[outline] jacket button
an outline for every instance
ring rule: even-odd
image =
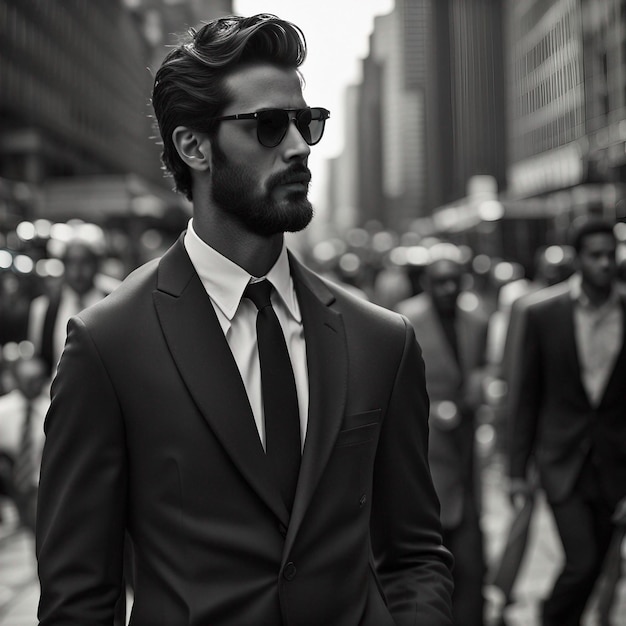
[[[366,494],[363,494],[360,498],[359,502],[359,506],[362,507],[366,504],[367,500],[367,498]]]
[[[295,578],[297,570],[295,564],[292,562],[288,562],[285,566],[284,570],[283,571],[283,576],[286,580],[291,581]]]

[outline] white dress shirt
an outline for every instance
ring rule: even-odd
[[[64,348],[67,335],[67,324],[70,318],[89,306],[93,305],[105,297],[105,293],[99,289],[94,287],[81,297],[67,285],[63,285],[53,332],[53,362],[58,363]],[[28,337],[38,353],[41,349],[41,344],[43,337],[43,329],[50,300],[46,294],[34,298],[30,308]]]
[[[0,450],[15,459],[20,450],[24,417],[26,412],[26,399],[19,390],[15,389],[0,397]],[[32,411],[31,432],[33,444],[33,485],[38,484],[41,458],[45,438],[44,429],[44,420],[50,403],[48,387],[46,387],[38,397],[33,400]]]
[[[571,296],[575,303],[574,314],[577,347],[584,386],[592,405],[597,406],[601,400],[623,342],[623,312],[617,292],[614,289],[608,300],[600,306],[596,307],[589,300],[582,289],[580,276],[576,273],[570,280]]]
[[[301,440],[303,446],[307,428],[309,392],[305,342],[301,315],[290,272],[287,251],[284,245],[277,261],[265,277],[253,277],[242,268],[202,241],[193,228],[193,220],[190,220],[184,239],[184,245],[192,263],[209,297],[241,375],[248,397],[262,444],[265,448],[265,433],[260,371],[256,333],[256,307],[252,301],[242,297],[246,287],[251,280],[267,278],[274,287],[271,298],[272,304],[283,330],[294,373],[298,398]]]

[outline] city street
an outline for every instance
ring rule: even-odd
[[[33,551],[33,540],[24,531],[17,529],[14,510],[5,502],[2,506],[3,523],[0,527],[0,626],[34,626],[36,622],[36,607],[39,593]],[[538,603],[550,585],[560,565],[561,553],[551,516],[544,501],[539,497],[531,524],[530,545],[514,593],[516,602],[504,610],[508,626],[537,626]],[[483,526],[487,539],[487,555],[489,564],[493,564],[502,550],[511,516],[503,488],[504,482],[501,464],[492,460],[483,471],[484,493]],[[620,583],[615,604],[613,609],[611,626],[626,626],[626,577]],[[584,626],[601,626],[592,607],[584,621]],[[491,596],[488,589],[487,598]]]

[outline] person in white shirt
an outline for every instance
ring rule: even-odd
[[[624,382],[626,374],[626,297],[616,289],[616,237],[613,224],[594,216],[584,216],[572,224],[572,245],[576,253],[576,273],[565,282],[554,285],[529,298],[524,304],[519,354],[519,390],[512,401],[509,454],[510,496],[514,507],[521,510],[533,492],[532,477],[536,467],[563,546],[564,560],[563,567],[541,609],[543,626],[578,626],[599,574],[616,526],[626,524],[626,406],[624,402]]]
[[[37,353],[46,363],[51,377],[54,373],[65,343],[67,324],[70,318],[85,308],[101,300],[108,293],[97,284],[97,278],[104,252],[103,241],[84,237],[79,232],[61,247],[60,257],[64,265],[62,280],[53,286],[45,293],[35,298],[30,307],[28,327],[28,339],[35,347]]]
[[[5,470],[7,475],[3,477],[7,493],[15,504],[22,524],[34,532],[35,528],[37,492],[41,457],[44,440],[43,422],[49,403],[47,380],[47,369],[43,361],[37,357],[29,358],[24,357],[16,361],[12,366],[15,388],[0,397],[0,452],[9,462]]]

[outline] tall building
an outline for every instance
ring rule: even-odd
[[[471,180],[482,175],[490,176],[500,187],[504,187],[505,175],[504,104],[501,7],[499,0],[396,0],[394,9],[388,14],[376,18],[370,42],[370,54],[364,62],[360,107],[358,165],[359,210],[362,223],[375,218],[387,227],[402,231],[434,210],[465,196]]]
[[[511,197],[527,197],[580,184],[584,177],[581,158],[585,140],[585,96],[584,92],[582,27],[579,0],[508,0],[507,5],[508,74],[509,114],[509,149],[508,190]]]
[[[427,62],[426,81],[427,104],[426,111],[427,145],[426,150],[429,187],[429,204],[432,209],[463,198],[473,176],[487,176],[494,177],[499,188],[505,185],[505,160],[502,16],[501,3],[497,0],[430,0],[428,11],[430,27],[426,58]]]
[[[151,133],[146,97],[149,92],[150,78],[145,62],[149,49],[134,19],[119,2],[91,3],[77,0],[65,2],[40,2],[16,0],[1,0],[0,9],[3,14],[0,24],[3,45],[0,60],[1,89],[0,94],[1,119],[0,170],[5,177],[18,178],[37,183],[47,177],[74,174],[133,171],[153,180],[158,171],[158,154],[146,139]]]
[[[363,62],[363,81],[360,87],[359,105],[357,109],[359,149],[357,151],[357,197],[356,206],[359,210],[359,215],[353,216],[364,224],[370,220],[385,221],[385,200],[383,192],[382,175],[382,128],[381,91],[382,67],[370,54]]]
[[[622,185],[626,182],[626,0],[603,0],[595,2],[583,2],[582,9],[585,91],[585,119],[588,143],[587,179],[592,183],[608,183]],[[615,194],[624,205],[624,189]],[[620,217],[626,216],[626,207],[621,206]]]
[[[593,210],[605,213],[608,218],[626,218],[626,27],[626,0],[509,0],[506,4],[508,41],[509,95],[509,197],[541,201],[542,212],[566,224],[577,214]]]
[[[172,183],[163,177],[149,102],[156,59],[170,39],[170,33],[196,24],[200,16],[210,17],[230,9],[230,2],[198,1],[187,3],[159,0],[110,0],[99,2],[87,0],[0,0],[0,148],[0,180],[4,189],[14,182],[31,191],[30,211],[35,215],[57,218],[95,216],[113,211],[123,212],[160,210],[181,201],[171,191]],[[4,212],[12,210],[3,204]]]
[[[414,13],[422,6],[422,1],[408,2],[397,0],[395,9],[387,15],[376,17],[371,44],[370,58],[367,63],[376,70],[363,73],[368,83],[363,89],[368,95],[370,112],[379,110],[380,130],[380,153],[372,155],[367,163],[362,159],[360,177],[364,196],[366,174],[371,174],[371,167],[377,162],[380,166],[381,197],[384,203],[383,223],[389,227],[400,229],[417,216],[423,214],[425,205],[424,128],[424,96],[419,79],[415,74],[421,70],[420,64],[407,55],[407,51],[413,52],[422,45],[423,39],[418,32],[423,23]],[[373,107],[372,86],[378,89],[378,105]],[[361,128],[361,135],[372,132],[368,125]],[[366,124],[369,120],[363,117],[362,123]]]
[[[357,167],[360,142],[357,113],[361,105],[361,91],[358,86],[354,85],[348,87],[345,93],[344,104],[345,111],[344,146],[342,153],[329,162],[328,173],[328,202],[329,210],[327,218],[336,229],[343,230],[352,227],[359,221],[358,198],[358,185],[359,173]],[[314,228],[321,227],[317,223]]]

